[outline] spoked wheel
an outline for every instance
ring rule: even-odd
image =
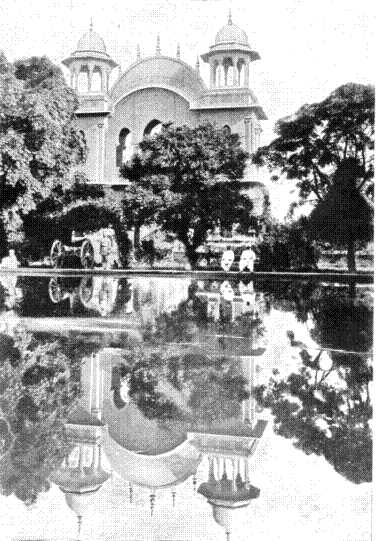
[[[91,242],[87,239],[88,240],[84,240],[81,246],[80,257],[82,265],[85,268],[91,269],[94,267],[95,261],[94,252],[94,248]]]
[[[80,283],[79,292],[80,298],[83,304],[84,304],[88,303],[91,299],[92,298],[94,285],[93,284],[93,277],[83,277]]]
[[[62,284],[61,278],[58,278],[54,277],[50,279],[48,287],[49,296],[51,301],[56,304],[60,302],[63,299]]]
[[[50,259],[53,267],[56,268],[61,266],[63,260],[64,254],[64,247],[63,243],[59,240],[54,240],[54,241],[51,247],[50,254]]]

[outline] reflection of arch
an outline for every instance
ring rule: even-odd
[[[111,389],[113,392],[113,402],[117,409],[123,409],[127,404],[129,400],[127,399],[124,387],[121,367],[117,366],[112,367],[111,384]]]
[[[201,459],[200,452],[187,440],[170,451],[159,455],[143,455],[126,449],[120,445],[107,433],[104,436],[104,451],[109,462],[113,470],[123,478],[137,485],[152,488],[167,487],[176,485],[183,482],[196,472]]]
[[[78,75],[78,92],[80,93],[84,93],[88,92],[89,88],[89,71],[87,66],[82,66]]]
[[[131,131],[127,128],[123,128],[119,134],[119,144],[116,149],[116,167],[120,167],[130,159],[133,153],[133,149]]]
[[[144,131],[143,135],[146,136],[152,136],[150,137],[157,135],[161,132],[162,127],[162,123],[159,120],[155,119],[151,121],[150,121],[145,128]]]
[[[102,76],[100,68],[96,65],[92,74],[91,83],[91,91],[94,92],[101,92],[102,88]]]

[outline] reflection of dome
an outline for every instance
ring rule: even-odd
[[[106,53],[106,49],[104,41],[100,35],[96,32],[91,29],[91,30],[83,35],[79,40],[77,46],[77,51],[84,51],[99,52]]]
[[[97,491],[86,493],[65,493],[65,499],[67,504],[74,513],[79,517],[83,517],[88,508],[93,502],[97,495]]]
[[[228,43],[233,43],[245,45],[248,45],[248,38],[246,33],[240,28],[232,23],[231,18],[229,18],[228,24],[221,28],[216,35],[215,40],[215,45],[218,45]]]
[[[181,444],[172,451],[158,455],[144,455],[129,451],[120,445],[109,435],[105,435],[104,440],[104,451],[109,462],[113,470],[124,479],[136,485],[152,488],[165,488],[179,484],[183,482],[196,472],[201,459],[199,451],[187,441]]]
[[[224,528],[227,533],[230,533],[233,529],[234,524],[240,523],[243,515],[245,506],[233,508],[217,506],[213,506],[213,517],[217,524]]]

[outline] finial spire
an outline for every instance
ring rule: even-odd
[[[180,53],[181,55],[180,49],[180,45],[178,42],[177,46],[177,50],[176,55],[177,59],[180,59]]]
[[[150,497],[150,507],[151,517],[153,516],[155,505],[156,494],[153,492],[151,492]]]
[[[231,540],[231,536],[230,532],[227,531],[226,534],[226,541],[230,541]]]
[[[136,51],[137,60],[140,60],[141,58],[140,46],[138,42],[137,47],[137,53]]]
[[[197,480],[196,475],[193,475],[192,481],[193,485],[193,489],[195,493],[197,485]]]
[[[133,487],[132,483],[129,483],[129,502],[132,503],[133,503]]]
[[[232,22],[232,17],[231,8],[229,9],[228,20],[228,24],[230,25],[234,24]]]
[[[196,65],[196,69],[197,73],[199,73],[200,67],[199,56],[197,55]]]
[[[82,520],[82,516],[78,516],[77,518],[78,524],[78,532],[77,541],[80,541],[81,539],[81,532]]]
[[[93,19],[91,16],[90,21],[90,28],[89,28],[92,33],[93,29]]]
[[[172,497],[172,507],[175,507],[176,495],[176,493],[173,489],[171,493]]]
[[[157,37],[156,50],[156,56],[161,55],[160,39],[160,35],[158,33]]]

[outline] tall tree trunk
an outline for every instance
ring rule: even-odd
[[[194,267],[198,261],[199,255],[196,251],[196,247],[190,244],[186,244],[185,246],[186,250],[186,256],[187,256],[192,267]]]
[[[134,228],[134,247],[133,245],[134,251],[139,249],[140,247],[140,227],[139,225],[135,225]]]
[[[355,242],[353,239],[349,239],[347,246],[347,259],[348,271],[351,272],[356,272],[356,268],[355,247]]]

